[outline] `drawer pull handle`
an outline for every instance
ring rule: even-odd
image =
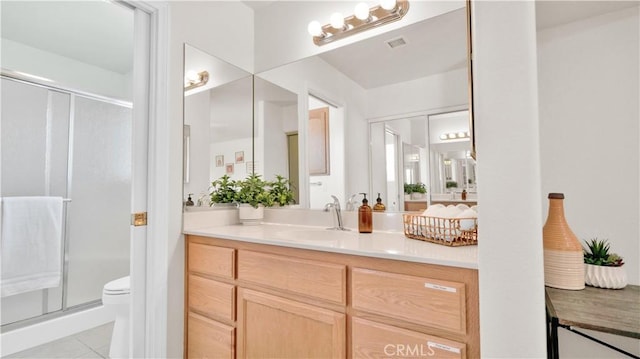
[[[433,342],[428,341],[426,345],[430,348],[434,348],[451,352],[458,354],[460,354],[460,350],[459,348],[455,348],[447,345]]]
[[[427,288],[437,290],[444,291],[452,293],[456,293],[457,291],[457,289],[452,287],[445,286],[431,283],[426,283],[424,284],[425,288]]]

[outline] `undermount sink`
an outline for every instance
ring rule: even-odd
[[[279,239],[295,241],[331,241],[349,239],[357,239],[357,232],[353,231],[346,231],[327,229],[295,229],[278,232],[275,234]]]

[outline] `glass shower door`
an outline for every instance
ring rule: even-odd
[[[130,252],[130,228],[132,164],[132,111],[130,105],[41,86],[2,76],[1,144],[2,156],[2,181],[1,196],[57,196],[70,199],[65,205],[63,251],[60,255],[64,262],[62,284],[58,287],[19,294],[2,298],[2,326],[54,312],[65,311],[74,307],[99,304],[104,284],[110,281],[129,274]]]
[[[68,205],[69,221],[68,266],[67,293],[65,304],[69,307],[101,299],[103,285],[114,279],[129,275],[130,252],[129,254],[132,161],[131,150],[132,118],[131,108],[90,98],[74,96],[71,132],[72,142],[72,158],[70,171],[72,180],[69,194],[73,201]]]

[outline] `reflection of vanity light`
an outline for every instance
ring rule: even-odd
[[[449,165],[451,164],[451,160],[449,159],[444,159],[443,161],[444,165]]]
[[[458,132],[445,133],[439,136],[440,140],[444,140],[463,139],[471,137],[468,131],[460,131]]]
[[[408,0],[381,0],[379,5],[369,8],[366,3],[361,3],[357,4],[354,10],[354,14],[345,18],[341,13],[334,13],[330,18],[330,23],[323,26],[317,21],[310,22],[307,29],[313,40],[316,45],[320,46],[345,37],[385,24],[401,19],[407,13],[409,6]]]
[[[204,86],[208,82],[209,78],[209,73],[206,71],[197,72],[192,70],[186,73],[185,78],[185,83],[184,87],[185,91],[187,91],[199,87]]]

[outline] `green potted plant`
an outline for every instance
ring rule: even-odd
[[[211,201],[210,205],[212,206],[217,203],[237,203],[236,195],[237,197],[237,184],[235,180],[231,180],[229,176],[225,174],[225,175],[218,179],[219,180],[212,181],[211,188],[211,194],[210,192]]]
[[[424,198],[427,191],[426,188],[425,184],[424,184],[420,182],[417,183],[412,185],[412,188],[411,199],[418,200],[422,199]]]
[[[219,179],[212,182],[211,191],[211,201],[212,205],[216,203],[235,203],[239,209],[239,214],[240,222],[244,224],[258,224],[264,216],[264,207],[271,207],[275,205],[284,206],[294,202],[294,196],[291,190],[291,182],[283,176],[276,175],[276,180],[272,182],[263,180],[259,174],[252,173],[243,180],[231,180],[228,175],[224,175]]]
[[[282,207],[291,204],[295,203],[294,194],[291,188],[291,181],[280,175],[276,175],[276,180],[270,183],[270,195],[272,196],[274,204],[276,204]]]
[[[236,200],[239,204],[239,217],[242,224],[257,224],[264,216],[264,207],[268,207],[272,206],[274,202],[268,188],[269,182],[263,180],[260,175],[253,173],[246,177],[246,179],[237,182],[237,186],[238,190],[236,196]]]
[[[588,241],[584,241],[586,246],[583,246],[585,269],[585,284],[592,286],[601,288],[616,289],[624,288],[627,284],[627,276],[623,267],[624,263],[623,258],[615,253],[610,253],[610,245],[606,239],[602,240],[595,238]]]
[[[448,189],[453,188],[457,188],[458,186],[457,182],[455,181],[446,181],[446,188]]]
[[[409,200],[411,199],[411,195],[413,192],[413,185],[408,183],[404,183],[404,190],[405,200]]]

